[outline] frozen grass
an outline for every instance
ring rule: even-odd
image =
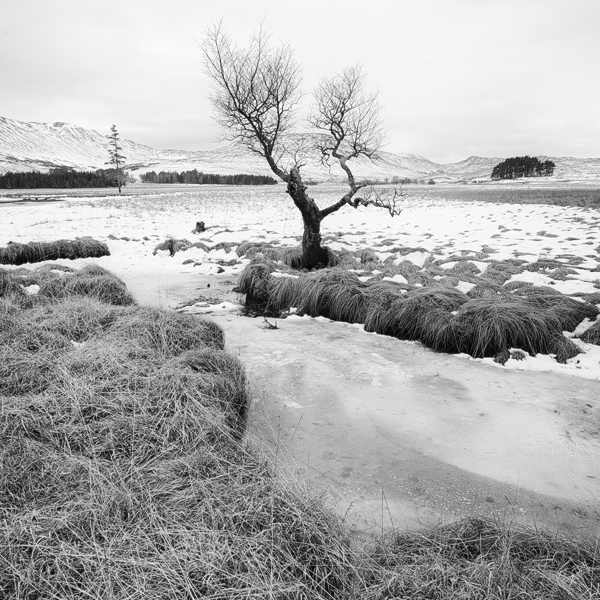
[[[492,277],[481,277],[477,266],[466,259],[460,260],[450,269],[444,272],[436,263],[420,269],[408,261],[389,266],[374,261],[371,250],[355,253],[356,261],[367,260],[360,268],[372,265],[370,273],[381,268],[382,272],[367,279],[358,277],[352,263],[344,257],[343,262],[351,268],[338,267],[312,272],[279,272],[281,264],[264,258],[264,254],[257,254],[240,276],[237,290],[246,295],[246,305],[261,313],[275,315],[287,314],[294,307],[300,315],[321,316],[338,321],[363,324],[366,331],[420,342],[437,351],[452,353],[466,353],[476,358],[494,357],[504,365],[512,347],[530,354],[553,354],[558,362],[563,363],[581,353],[581,349],[563,335],[563,331],[573,331],[586,318],[594,320],[600,312],[599,308],[588,302],[575,300],[547,286],[537,287],[525,282],[499,283],[522,269],[521,261],[491,262]],[[382,279],[386,273],[393,276],[399,272],[408,281],[407,285]],[[466,294],[454,287],[460,280],[474,285]],[[454,274],[440,276],[439,272]]]
[[[110,255],[107,244],[88,237],[83,237],[72,240],[59,240],[51,242],[32,242],[25,244],[11,242],[4,248],[0,248],[0,264],[18,265],[60,259],[97,258]]]
[[[56,279],[55,271],[33,271],[41,292],[34,297],[22,293],[23,274],[0,271],[0,370],[0,546],[0,595],[7,599],[40,598],[139,599],[154,598],[372,600],[399,598],[528,599],[600,598],[600,560],[593,544],[551,537],[539,531],[472,518],[420,533],[392,533],[380,539],[356,540],[340,518],[311,493],[275,475],[275,468],[242,439],[248,403],[246,377],[240,361],[224,352],[221,328],[199,318],[129,305],[121,306],[100,301],[98,292],[51,297],[42,294],[44,278]],[[347,298],[357,281],[355,277],[336,270],[312,275],[313,288],[305,302],[318,304],[318,281],[330,310],[338,297]],[[457,290],[409,290],[409,295],[432,307],[428,315],[469,304]],[[408,287],[385,281],[356,287],[367,301],[385,306]],[[294,286],[300,278],[270,277],[275,280]]]

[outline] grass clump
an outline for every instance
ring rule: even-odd
[[[544,308],[559,320],[562,330],[571,332],[586,318],[593,320],[600,314],[600,310],[594,305],[588,302],[575,300],[548,286],[532,286],[520,288],[514,291],[513,294],[523,299],[532,305]]]
[[[440,526],[420,535],[399,533],[384,538],[373,551],[373,565],[366,575],[369,582],[369,591],[363,598],[370,600],[390,600],[394,598],[453,600],[458,598],[466,600],[505,600],[509,598],[528,600],[562,600],[568,598],[598,598],[600,594],[598,586],[600,576],[597,552],[592,546],[578,545],[562,537],[551,536],[539,531],[514,524],[506,525],[487,518],[471,517],[451,524]]]
[[[11,242],[4,248],[0,248],[0,264],[19,265],[59,259],[97,258],[110,255],[108,247],[104,242],[97,241],[90,237],[81,237],[74,240],[60,240],[49,242],[31,242],[24,244]]]
[[[572,299],[550,288],[536,288],[526,283],[501,286],[493,281],[472,274],[468,261],[460,261],[465,267],[461,278],[474,280],[476,284],[467,295],[453,287],[441,284],[425,271],[409,272],[409,285],[383,280],[378,275],[364,282],[352,271],[337,268],[301,273],[297,276],[275,273],[273,263],[254,263],[247,266],[240,276],[238,291],[246,294],[246,306],[259,306],[264,314],[283,315],[294,306],[300,314],[325,317],[338,321],[364,324],[366,331],[396,337],[403,340],[419,341],[434,350],[452,353],[466,353],[476,358],[494,357],[503,364],[508,360],[510,348],[516,348],[530,354],[554,354],[558,362],[564,362],[580,353],[580,348],[562,335],[564,330],[573,330],[584,318],[595,319],[600,312],[594,305]],[[414,276],[431,284],[424,287],[411,286]]]
[[[600,321],[596,322],[580,336],[581,340],[587,343],[598,345],[600,345]]]
[[[109,304],[126,306],[134,303],[133,297],[122,280],[105,269],[96,265],[89,265],[73,273],[67,273],[60,277],[50,277],[42,281],[39,291],[40,295],[55,299],[76,296],[94,297],[101,301]]]
[[[468,297],[461,291],[453,288],[441,287],[423,288],[408,291],[406,295],[393,303],[387,313],[387,319],[383,321],[383,333],[397,337],[404,340],[422,340],[429,339],[429,332],[433,329],[437,329],[439,322],[440,311],[448,315],[468,301]]]
[[[363,291],[366,286],[355,273],[333,268],[305,274],[300,281],[298,309],[300,313],[307,314],[311,316],[323,316],[334,320],[352,323],[364,323],[366,312],[366,299]]]
[[[173,257],[178,252],[187,250],[191,248],[198,248],[206,252],[210,252],[212,249],[202,242],[192,242],[186,239],[178,239],[173,237],[169,237],[163,242],[156,245],[153,251],[153,255],[155,255],[160,251],[169,251],[170,256]],[[221,247],[228,247],[230,252],[231,248],[228,244],[225,244]]]
[[[450,351],[463,352],[477,358],[492,357],[500,352],[510,348],[518,348],[534,355],[538,353],[551,354],[556,346],[556,339],[563,337],[559,320],[543,309],[524,302],[481,299],[472,299],[463,305],[453,319],[451,325],[454,336]],[[438,350],[443,349],[436,344]]]

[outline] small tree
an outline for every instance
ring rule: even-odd
[[[252,36],[246,49],[236,46],[226,32],[221,21],[207,30],[202,45],[206,72],[212,84],[211,98],[217,123],[222,127],[225,139],[239,142],[265,159],[274,174],[287,184],[287,192],[302,215],[304,229],[302,241],[302,267],[311,269],[326,266],[329,261],[328,252],[323,246],[320,230],[322,219],[346,206],[372,205],[386,208],[392,216],[401,212],[397,205],[398,193],[394,190],[393,200],[387,201],[382,192],[371,190],[362,198],[356,197],[357,192],[369,184],[357,182],[348,163],[351,159],[363,156],[372,158],[381,146],[384,138],[377,93],[366,93],[365,76],[360,66],[349,67],[334,77],[322,79],[314,94],[314,102],[307,122],[322,134],[316,136],[316,147],[324,163],[337,162],[345,173],[349,189],[337,202],[323,209],[309,196],[301,175],[306,152],[315,148],[307,148],[305,138],[289,136],[295,123],[295,113],[301,98],[301,74],[292,49],[286,44],[274,46],[261,25]]]
[[[121,155],[122,149],[120,142],[119,136],[115,123],[111,127],[111,134],[107,136],[108,142],[109,161],[105,164],[109,165],[113,165],[116,172],[116,175],[119,192],[121,194],[122,185],[124,184],[125,176],[123,169],[125,164],[126,157],[122,154]]]

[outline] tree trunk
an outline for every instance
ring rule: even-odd
[[[303,268],[310,269],[316,269],[326,267],[329,261],[328,251],[322,247],[321,242],[322,240],[320,232],[321,219],[313,219],[311,215],[303,214],[304,231],[302,241],[302,258]]]
[[[314,201],[306,192],[306,187],[303,183],[298,169],[294,168],[290,172],[287,183],[287,192],[291,197],[294,203],[302,214],[304,229],[302,241],[302,267],[308,269],[314,269],[326,267],[329,261],[327,250],[322,247],[321,242],[320,226],[323,217],[320,210]]]

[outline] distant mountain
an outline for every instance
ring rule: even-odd
[[[49,123],[23,122],[0,117],[0,174],[10,171],[44,171],[61,166],[84,170],[105,169],[108,158],[106,137],[96,131],[61,122]],[[182,171],[195,169],[207,173],[272,175],[264,159],[238,144],[230,144],[212,151],[160,150],[128,140],[122,140],[123,152],[127,158],[127,169],[136,175],[149,171]],[[504,159],[500,157],[489,158],[473,156],[457,163],[439,164],[415,154],[397,154],[381,151],[373,161],[361,157],[350,162],[356,177],[382,180],[395,177],[446,182],[489,180],[493,167]],[[339,181],[344,179],[344,172],[335,164],[330,168],[320,163],[318,152],[310,149],[312,136],[291,135],[286,138],[291,153],[300,152],[304,161],[303,174],[306,180],[325,181]],[[600,182],[600,158],[568,158],[539,156],[544,160],[549,158],[556,163],[555,175],[549,181]]]

